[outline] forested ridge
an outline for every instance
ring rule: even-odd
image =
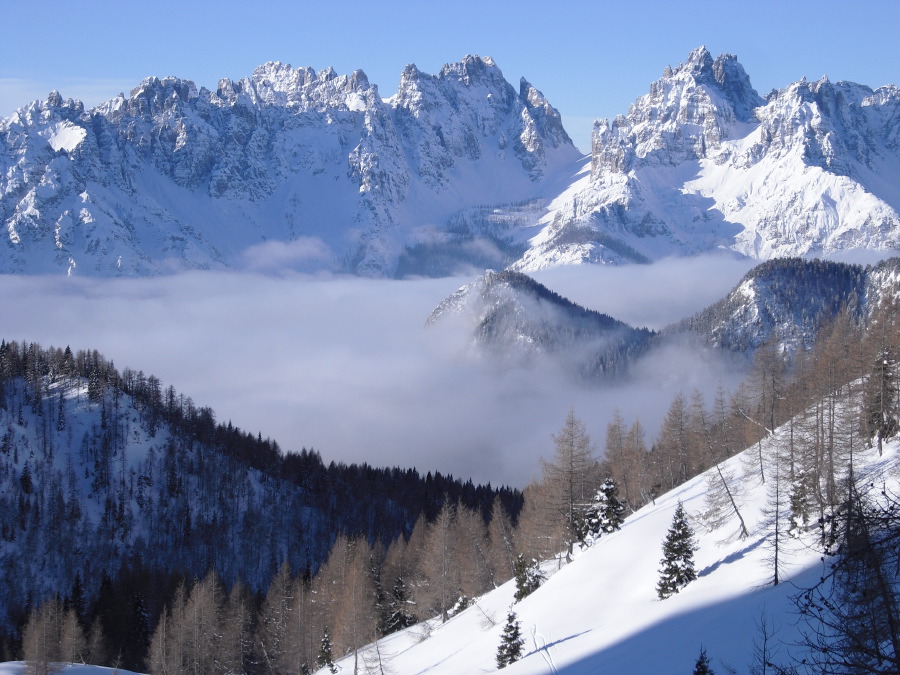
[[[377,468],[364,464],[324,463],[317,451],[283,452],[275,441],[216,421],[214,412],[144,373],[126,368],[121,371],[96,351],[76,351],[5,340],[0,343],[0,634],[8,657],[15,656],[25,618],[33,607],[54,596],[73,608],[89,633],[92,622],[106,645],[95,661],[143,667],[150,632],[178,587],[212,571],[230,588],[238,580],[256,602],[284,566],[295,577],[310,579],[320,568],[338,538],[349,538],[383,550],[412,534],[415,523],[434,520],[445,506],[452,505],[486,523],[496,505],[514,519],[522,506],[522,494],[514,489],[478,485],[436,472],[422,475],[414,468]]]
[[[751,353],[770,340],[791,352],[811,349],[821,327],[830,322],[843,310],[848,311],[856,323],[866,323],[891,287],[900,282],[900,258],[892,257],[870,267],[816,259],[781,258],[768,261],[754,267],[726,297],[692,316],[664,329],[661,333],[662,338],[685,332],[697,334],[711,345],[740,353]]]

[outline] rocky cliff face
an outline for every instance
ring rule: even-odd
[[[525,83],[517,93],[490,58],[469,56],[432,77],[410,66],[403,73],[397,95],[385,100],[361,70],[345,75],[269,62],[241,81],[222,80],[215,92],[197,88],[189,80],[148,78],[132,91],[92,110],[56,94],[20,110],[0,124],[2,174],[0,208],[8,236],[0,256],[0,272],[74,271],[99,274],[144,274],[184,268],[228,267],[238,264],[243,250],[270,240],[290,242],[310,236],[325,243],[332,253],[332,266],[372,275],[391,274],[401,251],[416,228],[444,221],[459,207],[531,196],[544,176],[578,157],[554,110],[537,90]],[[502,181],[478,180],[499,172]]]
[[[757,258],[823,255],[852,248],[900,250],[900,88],[803,80],[761,98],[734,55],[717,56],[700,47],[676,68],[667,68],[625,115],[595,123],[590,163],[581,162],[554,107],[524,78],[514,89],[491,59],[469,56],[431,76],[408,65],[393,96],[384,99],[362,71],[346,75],[268,62],[240,81],[222,80],[214,93],[177,78],[148,78],[131,92],[90,110],[55,93],[0,122],[0,213],[5,231],[0,250],[0,273],[66,271],[84,274],[151,274],[183,269],[272,265],[287,260],[294,269],[334,269],[372,276],[449,274],[464,269],[505,268],[526,272],[557,264],[647,262],[666,256],[721,250]]]
[[[627,116],[619,116],[611,123],[601,119],[595,123],[592,141],[592,179],[600,181],[607,172],[624,173],[642,166],[674,166],[686,161],[714,157],[722,150],[722,144],[736,123],[745,123],[755,120],[754,110],[765,102],[751,86],[749,77],[733,55],[726,54],[714,59],[704,47],[691,53],[687,61],[674,70],[667,68],[662,78],[651,85],[649,93],[638,99],[632,106]]]
[[[854,248],[889,250],[900,248],[900,193],[896,179],[900,172],[899,140],[900,90],[891,85],[874,91],[858,84],[800,81],[761,99],[734,55],[713,57],[702,47],[675,69],[669,68],[631,108],[627,116],[598,121],[594,126],[590,173],[557,200],[543,219],[544,228],[513,268],[528,271],[563,262],[636,262],[721,248],[757,258],[819,254]]]

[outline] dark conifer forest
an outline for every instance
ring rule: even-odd
[[[229,590],[239,581],[254,608],[284,565],[292,578],[311,580],[321,568],[339,536],[381,552],[410,537],[417,522],[432,522],[446,507],[473,514],[480,528],[486,527],[496,507],[514,522],[524,501],[520,492],[430,472],[422,475],[414,468],[378,468],[364,464],[325,463],[316,450],[283,451],[275,441],[216,420],[214,412],[149,375],[126,368],[121,371],[97,351],[76,351],[5,340],[0,345],[0,488],[0,631],[7,658],[15,658],[29,611],[47,600],[58,599],[61,609],[73,609],[86,634],[103,633],[102,661],[142,670],[152,630],[178,591],[211,574]]]

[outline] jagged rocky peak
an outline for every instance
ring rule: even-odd
[[[687,61],[676,68],[666,67],[662,77],[651,85],[649,93],[639,98],[631,107],[627,116],[619,116],[610,124],[606,119],[595,122],[592,140],[592,174],[596,179],[602,172],[627,172],[638,162],[650,165],[673,164],[692,159],[701,159],[715,153],[736,122],[747,122],[754,119],[754,110],[765,102],[753,88],[744,69],[732,54],[724,54],[714,59],[704,46],[689,53]]]
[[[544,140],[550,140],[555,147],[566,144],[571,144],[571,139],[563,127],[561,115],[549,102],[545,96],[527,80],[523,76],[520,80],[519,96],[525,104],[528,112],[536,127],[534,135]]]
[[[84,112],[84,103],[83,103],[77,99],[67,98],[64,99],[60,93],[55,89],[48,94],[47,95],[47,108],[64,108],[79,115]]]
[[[454,80],[466,86],[472,86],[480,84],[492,83],[504,88],[509,86],[499,68],[490,56],[482,57],[475,55],[466,55],[461,61],[444,65],[439,75],[440,79]]]
[[[668,77],[664,73],[663,80],[674,78],[681,74],[687,75],[697,84],[712,87],[722,93],[731,105],[736,119],[743,122],[750,121],[753,117],[753,110],[765,102],[751,85],[749,77],[735,55],[727,53],[722,54],[714,59],[705,46],[701,47],[691,52],[686,62],[675,70],[668,69]]]
[[[753,121],[755,109],[764,104],[764,100],[752,86],[748,75],[735,56],[730,54],[723,54],[716,58],[713,64],[713,73],[714,79],[731,103],[737,120],[743,122]]]
[[[855,173],[851,163],[858,162],[877,172],[878,158],[886,158],[892,163],[900,147],[900,126],[896,123],[900,114],[900,90],[895,86],[887,86],[874,90],[864,85],[848,82],[831,82],[826,76],[816,81],[808,81],[804,78],[769,96],[766,106],[757,110],[762,126],[761,140],[766,150],[783,153],[798,150],[808,162],[837,174],[851,176]]]
[[[461,108],[471,104],[473,90],[477,87],[487,87],[489,97],[498,101],[503,101],[508,109],[515,99],[515,93],[491,60],[467,55],[462,61],[451,64],[445,64],[437,76],[420,71],[415,64],[408,64],[401,75],[397,92],[391,100],[395,108],[410,112],[416,117],[446,107],[458,113]]]
[[[35,101],[16,112],[24,112],[25,119],[32,118],[31,123],[35,123],[40,119],[65,119],[74,121],[84,113],[84,105],[80,100],[63,97],[58,90],[52,90],[44,101]]]
[[[366,96],[370,95],[373,100],[378,98],[377,89],[362,70],[357,70],[349,75],[339,75],[330,67],[317,71],[310,67],[293,68],[290,64],[273,61],[257,67],[249,78],[244,78],[236,82],[228,79],[220,80],[215,97],[229,106],[244,98],[249,105],[276,106],[298,108],[302,110],[330,107],[350,107],[346,97],[355,94]]]
[[[145,103],[153,113],[161,107],[168,107],[173,100],[190,101],[198,96],[198,90],[194,82],[190,80],[170,76],[162,78],[152,76],[146,78],[135,88],[131,92],[131,100],[141,106]]]

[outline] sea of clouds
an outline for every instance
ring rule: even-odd
[[[574,381],[552,363],[538,362],[526,367],[498,367],[473,353],[465,327],[424,327],[428,315],[441,300],[473,278],[378,280],[329,275],[193,272],[152,278],[118,279],[0,276],[0,336],[76,349],[97,349],[117,365],[152,374],[216,413],[217,419],[276,440],[284,450],[317,449],[326,461],[365,462],[377,466],[414,466],[422,472],[439,471],[475,481],[523,486],[539,473],[539,457],[553,455],[552,434],[559,429],[570,407],[584,422],[601,454],[606,425],[616,407],[629,422],[638,416],[652,437],[675,392],[699,389],[710,398],[719,385],[731,390],[742,375],[733,363],[693,349],[672,347],[651,353],[638,364],[627,381],[605,386]],[[697,311],[725,295],[753,264],[716,256],[686,260],[666,260],[650,266],[557,268],[533,276],[568,299],[632,324],[657,329]]]

